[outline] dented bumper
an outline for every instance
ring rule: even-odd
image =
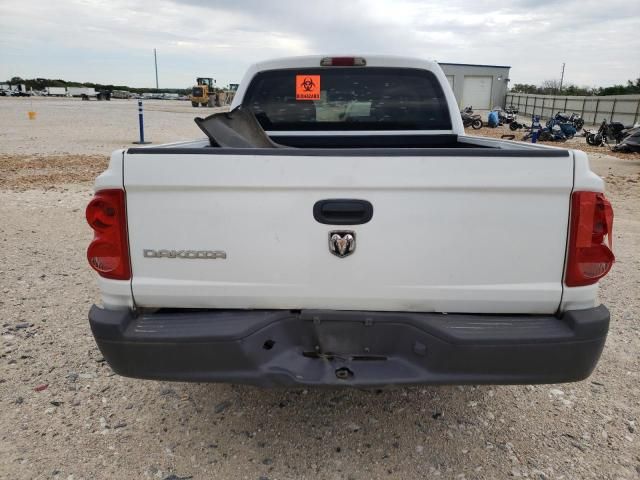
[[[244,383],[265,386],[324,385],[337,386],[380,386],[394,384],[508,384],[553,383],[582,380],[591,374],[603,349],[609,325],[609,312],[604,306],[567,312],[561,316],[486,315],[307,310],[300,311],[254,310],[161,311],[136,315],[133,311],[108,310],[93,306],[89,314],[90,324],[98,346],[115,372],[125,376],[151,379],[208,382]]]

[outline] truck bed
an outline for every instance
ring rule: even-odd
[[[293,148],[227,148],[210,145],[209,140],[204,139],[146,147],[133,147],[128,149],[126,153],[135,154],[171,153],[176,154],[248,154],[271,155],[300,155],[302,150],[304,155],[373,155],[377,156],[444,155],[482,156],[487,154],[487,149],[491,149],[491,155],[510,156],[560,157],[569,155],[568,150],[549,146],[482,137],[446,134],[440,135],[394,134],[391,135],[269,135],[273,141]]]

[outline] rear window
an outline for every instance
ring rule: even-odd
[[[425,70],[400,68],[353,67],[324,67],[265,71],[256,75],[249,86],[242,105],[251,109],[264,129],[272,131],[312,131],[387,130],[450,130],[451,124],[447,103],[442,89],[434,74]]]

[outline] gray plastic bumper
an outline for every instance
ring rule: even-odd
[[[516,384],[569,382],[584,379],[591,374],[603,349],[609,325],[609,311],[602,305],[596,308],[566,312],[563,316],[483,315],[310,310],[297,311],[255,310],[162,311],[138,315],[130,311],[108,310],[93,306],[89,314],[90,324],[99,348],[115,372],[130,377],[184,381],[244,383],[266,386],[320,385],[345,386],[377,386],[397,384]]]

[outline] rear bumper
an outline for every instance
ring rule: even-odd
[[[603,349],[609,325],[609,312],[603,305],[590,309],[566,312],[563,316],[481,315],[305,310],[299,312],[264,310],[163,311],[135,316],[134,312],[109,310],[93,306],[89,314],[90,325],[100,350],[116,374],[139,378],[188,381],[244,383],[266,386],[321,385],[376,386],[399,384],[523,384],[578,381],[591,375]]]

